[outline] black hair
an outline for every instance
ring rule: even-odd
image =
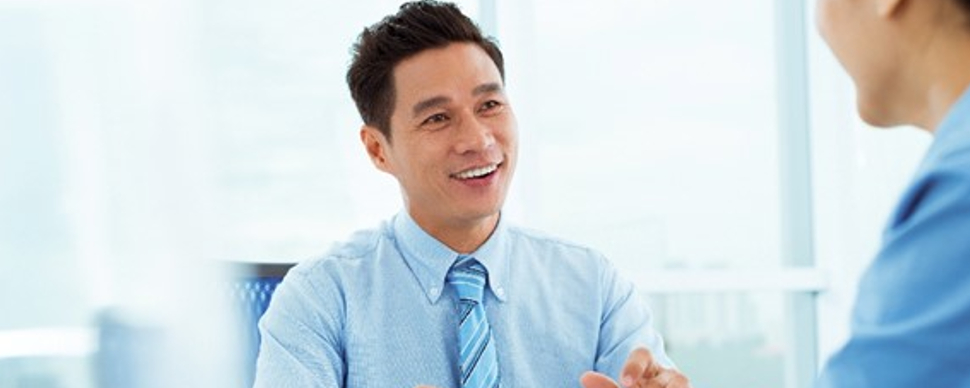
[[[394,108],[395,96],[393,70],[401,61],[428,49],[439,48],[455,42],[467,42],[477,44],[486,52],[496,65],[504,82],[504,66],[502,53],[494,40],[484,36],[478,26],[460,11],[458,7],[451,3],[427,0],[404,3],[398,12],[363,30],[352,48],[353,57],[346,78],[353,99],[364,123],[376,127],[390,140],[390,117]]]

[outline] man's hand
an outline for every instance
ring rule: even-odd
[[[621,385],[605,375],[595,372],[587,372],[580,379],[582,386],[586,388],[617,388],[621,387],[628,388],[692,388],[686,376],[674,369],[668,369],[655,362],[650,352],[644,348],[636,348],[630,355],[621,373]]]

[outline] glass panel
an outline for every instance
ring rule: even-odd
[[[601,249],[624,269],[676,268],[773,267],[783,266],[779,251],[779,204],[773,8],[770,1],[619,1],[595,2],[538,0],[500,4],[499,37],[508,51],[509,83],[519,116],[525,169],[517,181],[525,203],[523,212],[531,224]]]
[[[201,81],[212,103],[208,110],[212,122],[206,132],[206,145],[212,151],[206,165],[212,166],[215,219],[213,234],[217,257],[261,261],[294,261],[324,252],[333,241],[342,239],[357,228],[372,227],[398,210],[402,204],[396,182],[370,165],[356,134],[361,124],[345,81],[351,45],[363,28],[396,11],[401,2],[393,0],[336,3],[307,0],[284,0],[280,2],[241,2],[229,0],[206,0],[200,8],[200,45],[187,48],[200,52]],[[478,1],[457,1],[468,16],[477,16]]]
[[[199,287],[222,283],[219,269],[205,270],[212,258],[292,261],[317,254],[364,222],[369,225],[397,210],[400,201],[395,184],[370,166],[357,140],[358,119],[343,82],[350,46],[359,30],[398,8],[399,1],[352,2],[335,9],[334,3],[295,0],[270,3],[185,0],[30,2],[0,0],[0,212],[5,220],[0,227],[0,332],[8,339],[21,328],[88,329],[106,341],[137,342],[137,354],[158,344],[124,339],[158,329],[186,341],[171,346],[182,351],[172,368],[147,368],[149,373],[166,373],[168,385],[221,385],[180,379],[231,376],[212,364],[238,353],[218,341],[230,326]],[[112,354],[92,345],[93,355],[62,356],[59,351],[32,346],[20,353],[0,355],[0,385],[89,387],[100,364],[91,359]],[[106,331],[105,318],[118,314],[116,332]],[[202,341],[191,342],[198,334],[212,334],[213,325],[221,330]],[[474,1],[462,1],[472,15],[478,12]]]
[[[198,258],[290,261],[316,254],[354,229],[386,217],[400,206],[396,183],[372,169],[357,141],[358,117],[344,85],[349,46],[362,27],[393,11],[399,2],[390,0],[340,3],[291,0],[269,3],[210,0],[188,1],[14,3],[0,8],[0,90],[26,91],[25,96],[0,93],[0,210],[7,218],[0,236],[0,295],[26,295],[30,299],[0,298],[0,330],[31,327],[91,325],[101,307],[120,304],[148,309],[188,298],[189,291],[158,293],[183,282]],[[522,124],[523,161],[510,208],[533,225],[600,248],[625,268],[778,266],[776,150],[771,6],[769,2],[734,3],[653,1],[601,3],[539,0],[501,3],[497,25],[507,51],[510,86]],[[717,374],[726,371],[701,357],[729,345],[763,364],[768,377],[787,356],[776,353],[785,315],[783,298],[674,296],[651,299],[674,356],[700,386],[725,386]],[[8,359],[0,361],[0,386],[91,386],[84,376],[87,358]],[[754,327],[722,329],[731,318]],[[477,14],[476,1],[460,1],[469,15]]]
[[[87,388],[96,387],[93,378],[88,361],[82,357],[47,357],[45,358],[15,359],[0,359],[0,388]]]
[[[791,381],[798,357],[811,357],[810,353],[795,347],[791,310],[797,306],[794,298],[812,298],[807,294],[794,295],[776,292],[738,292],[730,293],[648,295],[647,300],[655,315],[655,326],[664,336],[669,354],[696,387],[745,388],[772,388],[797,386]]]

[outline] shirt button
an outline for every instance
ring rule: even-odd
[[[499,287],[494,291],[496,291],[496,295],[500,297],[504,297],[504,289],[503,287]]]
[[[428,291],[434,296],[436,296],[439,292],[439,291],[437,287],[433,287]]]

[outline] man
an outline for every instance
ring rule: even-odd
[[[504,65],[500,49],[452,4],[423,1],[404,4],[399,12],[362,31],[346,78],[364,123],[359,137],[376,168],[393,176],[400,184],[405,209],[378,229],[361,232],[320,259],[302,263],[289,272],[260,323],[262,337],[255,387],[411,387],[425,384],[440,387],[570,387],[582,383],[591,388],[615,384],[606,376],[618,377],[627,386],[689,387],[685,378],[672,369],[660,336],[651,328],[651,316],[632,285],[621,278],[603,256],[593,250],[509,225],[500,213],[517,161],[516,119],[504,87]]]
[[[862,279],[854,311],[851,336],[846,345],[829,360],[820,377],[820,388],[970,387],[970,91],[970,0],[818,0],[817,24],[823,37],[856,84],[859,115],[868,123],[882,127],[910,124],[934,134],[935,138],[920,167],[895,210],[885,230],[879,253]]]

